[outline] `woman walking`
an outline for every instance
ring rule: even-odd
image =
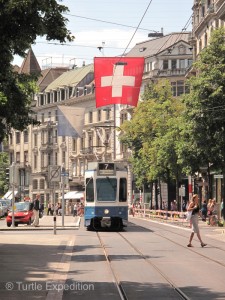
[[[199,211],[200,210],[198,202],[198,195],[196,194],[195,193],[192,197],[191,201],[188,207],[187,211],[192,211],[191,221],[192,223],[192,231],[189,240],[189,245],[188,243],[187,247],[193,247],[191,243],[195,233],[196,233],[199,240],[201,244],[201,247],[205,247],[206,245],[202,240],[200,234],[198,223]]]

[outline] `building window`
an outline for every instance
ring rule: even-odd
[[[41,167],[44,168],[44,164],[45,160],[44,158],[44,154],[41,154]]]
[[[121,124],[125,123],[123,122],[127,120],[127,113],[122,113],[121,116]]]
[[[88,135],[88,147],[91,148],[92,148],[93,144],[93,136],[92,135]]]
[[[93,123],[93,112],[91,112],[93,111],[89,112],[89,123]]]
[[[163,70],[167,70],[168,68],[168,60],[163,60]]]
[[[59,111],[55,110],[55,120],[57,123],[58,119],[58,112]]]
[[[171,60],[171,68],[172,70],[177,69],[177,60]]]
[[[72,139],[72,150],[73,152],[77,152],[77,139]]]
[[[33,187],[34,190],[38,189],[38,180],[34,179],[32,183]]]
[[[16,144],[20,144],[20,132],[16,132]]]
[[[48,114],[48,122],[52,121],[51,120],[51,111],[49,111]]]
[[[35,132],[34,137],[34,146],[37,147],[37,134]]]
[[[77,165],[75,161],[72,165],[72,175],[73,177],[77,176]]]
[[[106,120],[109,120],[110,118],[110,114],[111,110],[109,109],[107,109],[106,112]]]
[[[41,189],[43,190],[45,187],[45,180],[44,179],[40,179],[40,184],[39,182],[40,188]]]
[[[48,166],[53,164],[52,163],[51,157],[52,159],[51,153],[48,153],[47,156],[47,162]]]
[[[28,130],[25,130],[24,133],[24,143],[28,143]]]
[[[37,169],[37,155],[34,155],[34,169]]]
[[[101,110],[98,110],[97,114],[98,112],[98,120],[100,123],[101,119]]]
[[[24,151],[24,163],[28,163],[28,151]]]
[[[42,93],[40,96],[40,106],[44,105],[44,95]]]
[[[185,69],[185,60],[184,59],[180,59],[179,62],[180,69]]]
[[[20,163],[20,152],[16,152],[16,163]]]
[[[55,152],[55,165],[58,165],[58,154],[59,153]]]
[[[65,165],[66,161],[66,152],[64,150],[62,153],[62,163],[64,163]]]
[[[175,82],[171,82],[172,93],[174,97],[179,96],[185,93],[186,94],[188,94],[190,91],[189,85],[187,84],[183,81],[179,81]]]
[[[84,176],[84,162],[80,162],[80,175],[83,176]]]

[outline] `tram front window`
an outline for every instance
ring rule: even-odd
[[[86,201],[89,202],[94,202],[94,187],[93,178],[87,178],[86,181]]]
[[[110,178],[106,177],[108,178],[99,178],[96,180],[97,196],[97,200],[100,201],[116,201],[117,182],[117,179],[115,178]]]

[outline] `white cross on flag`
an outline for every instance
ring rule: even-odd
[[[144,66],[144,57],[104,57],[102,58],[94,58],[94,67],[95,85],[96,107],[105,106],[112,104],[125,104],[133,106],[137,106],[142,78]]]

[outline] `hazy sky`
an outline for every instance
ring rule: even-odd
[[[163,30],[164,34],[181,31],[185,28],[191,31],[191,20],[193,0],[94,0],[63,0],[61,3],[69,8],[70,12],[66,16],[69,20],[67,26],[72,32],[76,38],[74,42],[64,46],[48,44],[45,40],[38,38],[35,45],[32,47],[41,67],[61,65],[75,64],[80,66],[84,60],[86,64],[92,63],[95,56],[114,56],[122,54],[129,44],[129,49],[139,42],[148,40],[148,33]],[[23,59],[16,56],[14,63],[21,65]],[[100,52],[97,48],[104,45],[104,49]],[[136,33],[135,31],[141,20],[142,21]]]

